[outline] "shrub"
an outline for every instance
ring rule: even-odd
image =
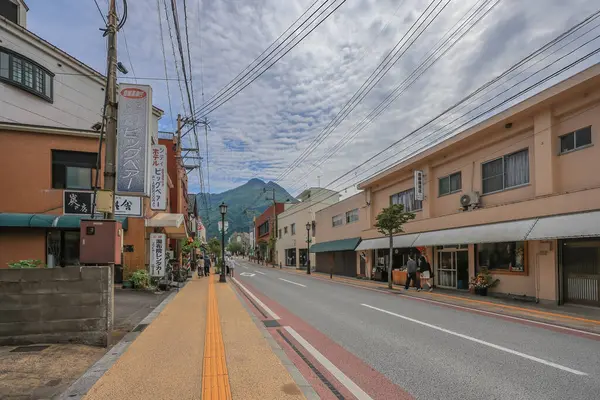
[[[17,262],[12,263],[8,263],[9,267],[9,268],[13,269],[24,268],[43,268],[47,266],[39,260],[35,260],[31,259],[29,260],[21,260]]]
[[[147,271],[145,270],[137,270],[132,274],[130,279],[133,283],[134,288],[139,289],[147,289],[151,287],[151,278]]]

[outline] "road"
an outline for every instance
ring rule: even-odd
[[[286,352],[309,381],[317,384],[321,398],[340,398],[491,399],[598,399],[600,395],[600,338],[482,314],[438,305],[378,291],[358,288],[276,269],[262,267],[237,258],[236,279],[238,291],[243,294],[261,319],[277,319],[283,328],[268,331],[282,343]],[[305,365],[307,360],[313,364],[313,369]],[[317,370],[326,380],[318,379]]]

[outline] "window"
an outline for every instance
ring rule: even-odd
[[[291,235],[295,235],[296,233],[296,228],[295,223],[292,223],[290,227],[291,227]]]
[[[346,213],[346,221],[347,225],[349,223],[355,222],[359,220],[359,212],[358,208],[356,209],[351,210],[347,212]]]
[[[526,149],[482,164],[482,180],[483,194],[491,193],[501,191],[510,188],[524,185],[529,183],[529,172],[528,149]]]
[[[53,96],[53,74],[40,65],[29,59],[3,47],[0,47],[0,80],[28,91],[46,100],[52,102]]]
[[[97,153],[90,153],[69,151],[57,150],[52,150],[52,188],[57,189],[74,189],[91,190],[95,181]]]
[[[288,228],[286,225],[284,228],[284,234],[287,234],[288,232]]]
[[[491,271],[496,270],[514,272],[524,272],[526,260],[525,249],[525,242],[519,241],[517,242],[487,243],[477,245],[478,263],[479,267],[486,267]]]
[[[452,174],[445,177],[439,178],[439,196],[441,196],[453,193],[458,192],[462,189],[461,172],[457,172]]]
[[[395,194],[390,197],[391,204],[403,204],[405,212],[410,212],[417,211],[422,209],[422,200],[415,200],[414,195],[414,188],[412,188],[396,194]]]
[[[590,126],[571,132],[560,137],[560,154],[567,153],[581,148],[586,147],[592,144],[592,139],[591,126]]]
[[[334,227],[338,226],[343,225],[344,222],[342,214],[335,215],[337,216],[332,217],[332,226]]]
[[[265,222],[259,226],[259,236],[261,236],[265,235],[269,233],[269,221],[267,221]]]
[[[0,15],[4,17],[13,23],[18,24],[18,5],[10,0],[0,0]]]
[[[315,221],[312,221],[312,237],[315,237],[316,235],[316,225]]]

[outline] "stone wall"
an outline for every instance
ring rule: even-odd
[[[0,269],[0,345],[14,345],[38,343],[80,343],[104,346],[109,345],[109,336],[112,329],[114,298],[112,268],[105,266],[99,267],[74,267],[43,269]]]

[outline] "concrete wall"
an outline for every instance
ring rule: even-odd
[[[105,267],[73,267],[46,269],[8,269],[0,270],[0,345],[13,345],[37,343],[80,343],[104,346],[108,346],[113,318],[113,284],[112,269]]]
[[[361,237],[363,230],[368,228],[367,219],[367,208],[365,197],[365,193],[359,193],[335,204],[317,211],[315,217],[317,230],[316,235],[317,242],[324,242],[350,238]],[[345,219],[345,213],[354,209],[359,209],[359,220],[350,224],[346,224]],[[344,224],[333,228],[332,220],[333,216],[340,214],[344,215]]]

